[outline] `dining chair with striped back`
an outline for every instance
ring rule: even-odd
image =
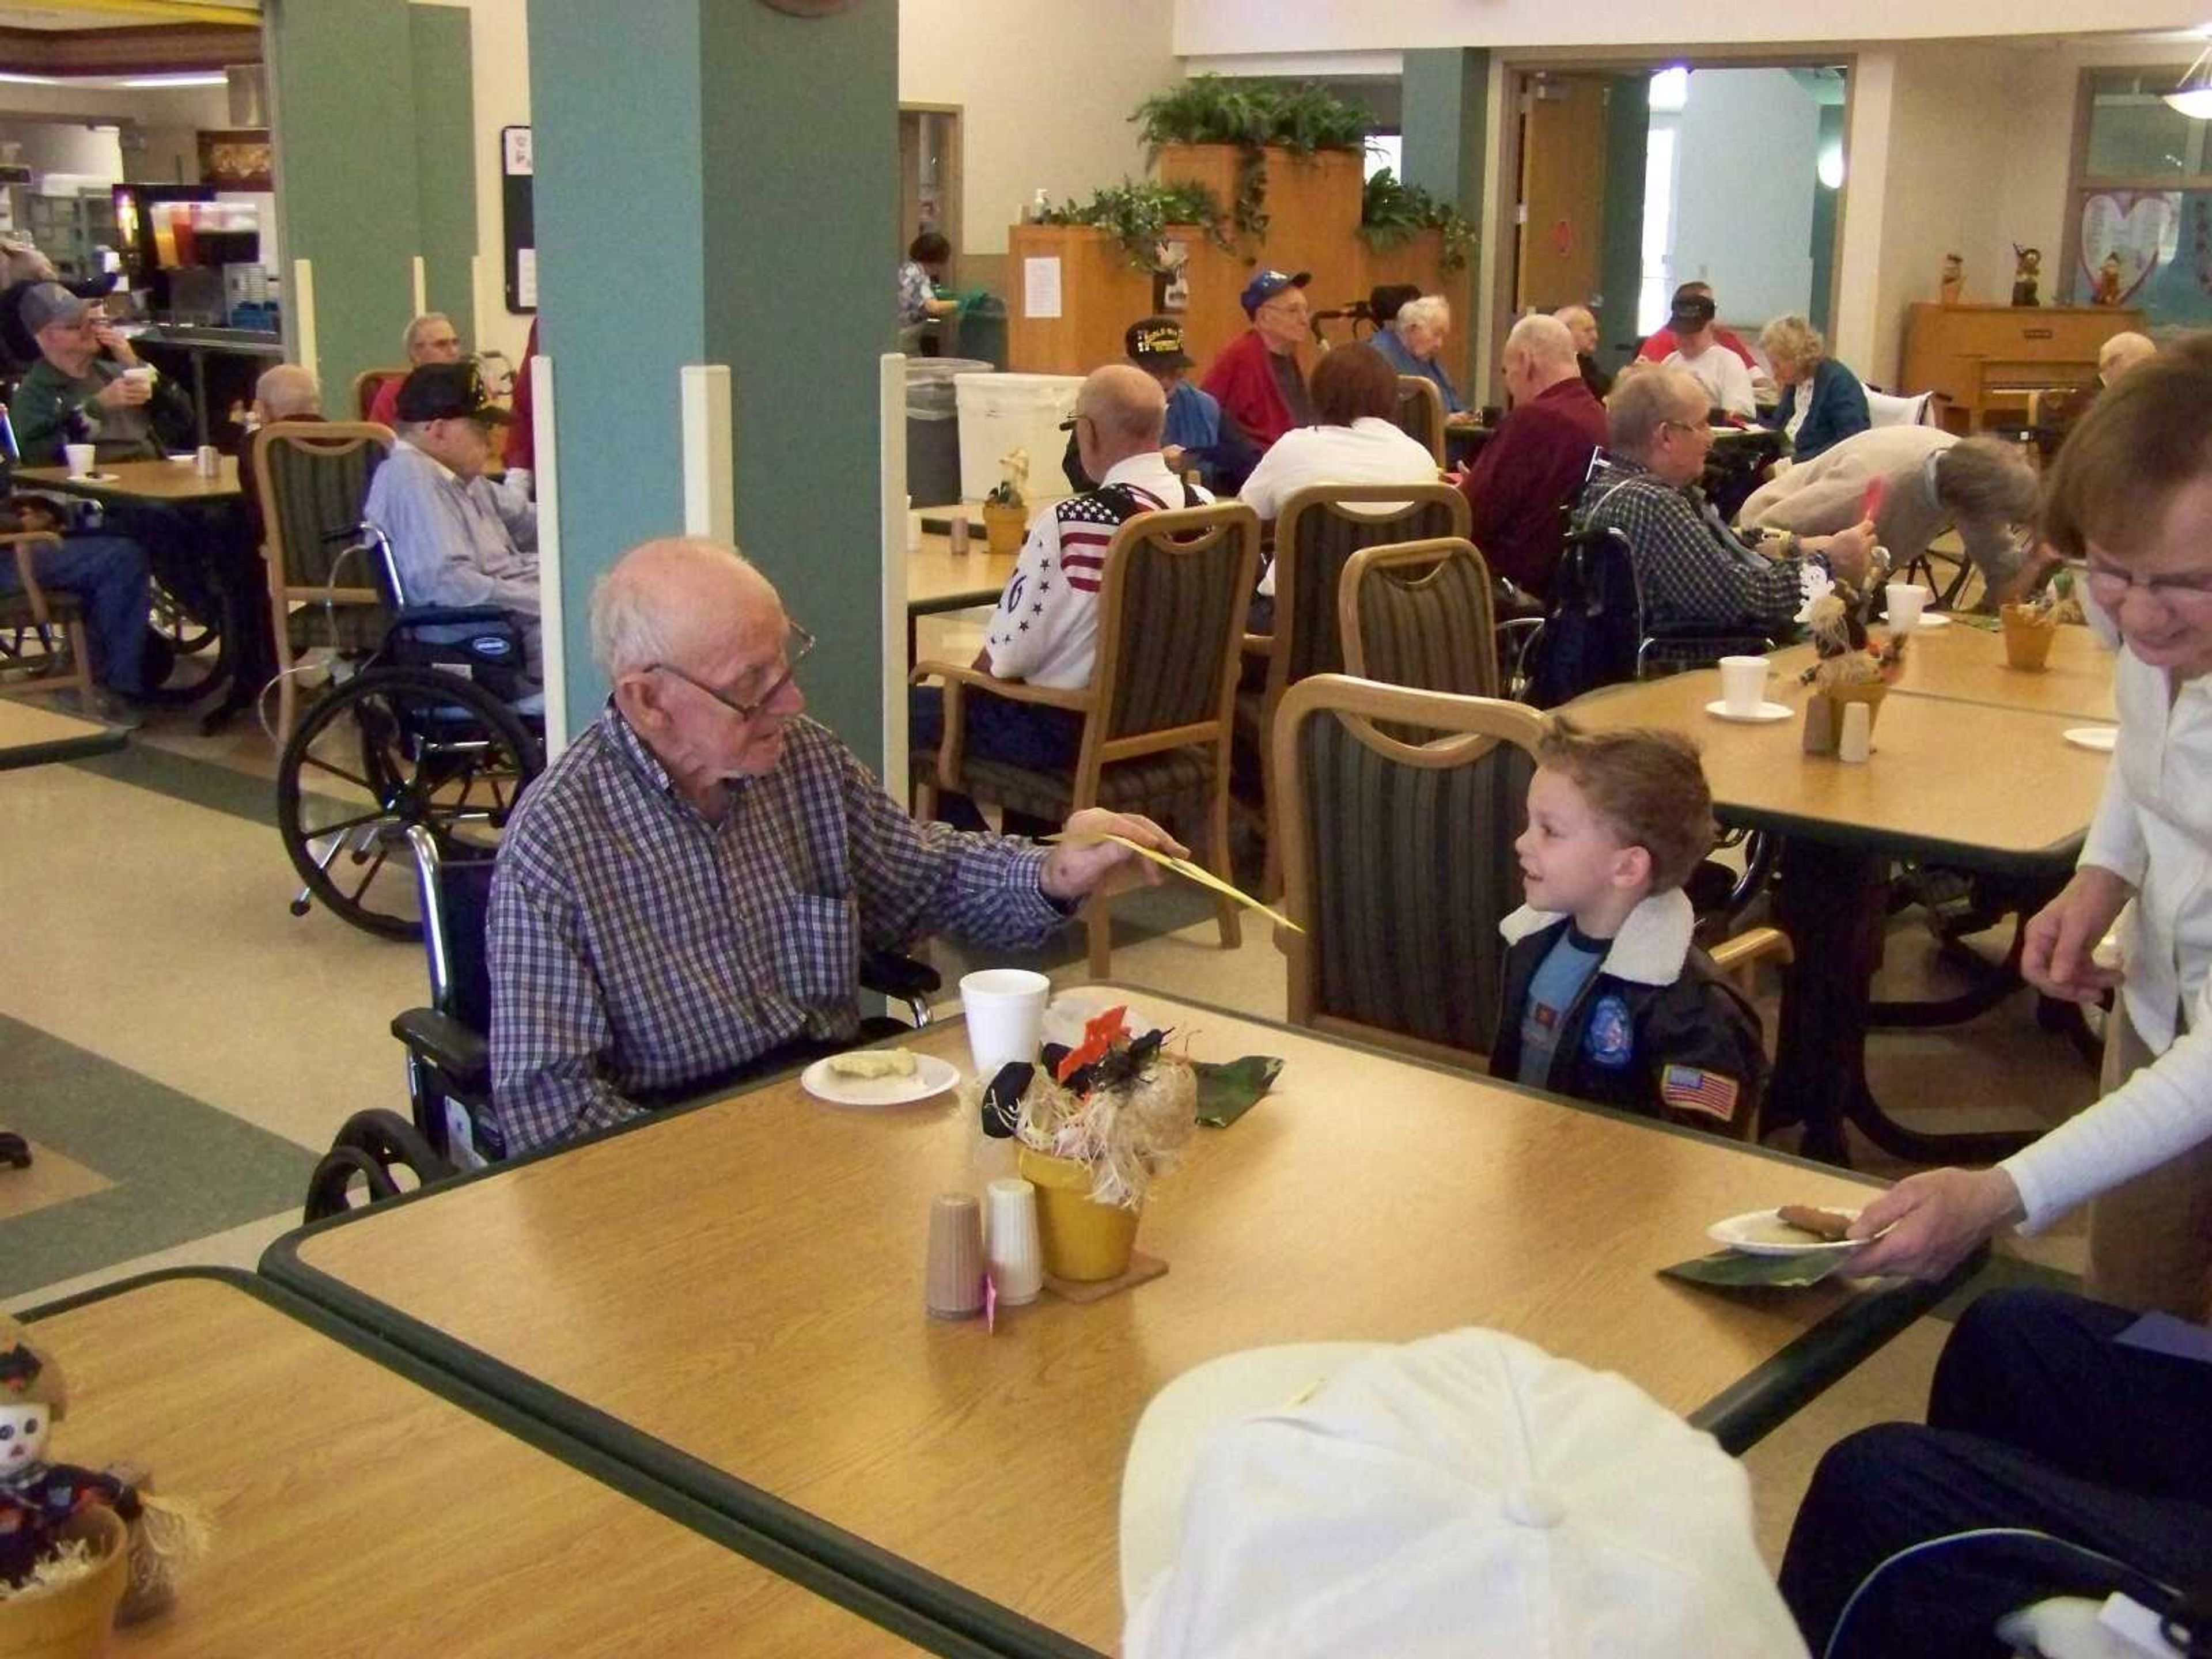
[[[1346,562],[1339,589],[1340,623],[1348,673],[1390,684],[1456,695],[1495,697],[1501,695],[1496,635],[1495,585],[1486,562],[1470,541],[1444,538],[1362,549]]]
[[[350,655],[374,648],[392,619],[376,585],[374,563],[356,537],[371,478],[394,444],[392,432],[378,424],[286,421],[259,428],[247,460],[258,482],[279,687],[276,740],[281,746],[289,736],[297,706],[296,656],[311,647],[324,646]]]
[[[404,379],[410,371],[407,366],[368,368],[356,374],[352,384],[352,398],[356,419],[364,422],[369,422],[376,398],[387,381]]]
[[[1339,597],[1344,568],[1354,554],[1367,547],[1439,538],[1468,538],[1472,510],[1458,489],[1440,482],[1418,484],[1318,485],[1295,491],[1284,501],[1275,527],[1273,632],[1245,639],[1246,653],[1266,659],[1263,684],[1239,697],[1238,726],[1260,762],[1263,817],[1273,794],[1273,748],[1270,735],[1282,699],[1291,686],[1312,674],[1341,672],[1345,665]],[[1271,836],[1264,886],[1270,896],[1282,891],[1280,855]]]
[[[1260,523],[1249,507],[1231,502],[1137,514],[1119,526],[1106,551],[1099,600],[1097,657],[1091,685],[1079,691],[1035,686],[945,661],[919,663],[912,678],[942,680],[945,702],[940,747],[909,758],[921,815],[932,815],[940,788],[1056,823],[1089,805],[1146,815],[1174,829],[1187,843],[1204,842],[1206,865],[1224,880],[1232,879],[1228,830],[1228,786],[1236,690],[1246,613],[1259,562]],[[974,691],[1079,713],[1084,721],[1079,756],[1071,770],[1046,771],[971,755],[966,750],[964,698]],[[1090,970],[1102,977],[1110,967],[1111,901],[1101,893],[1085,909]],[[1237,906],[1224,896],[1217,906],[1222,945],[1233,950],[1241,940]]]
[[[1498,926],[1523,902],[1516,841],[1527,823],[1525,802],[1544,718],[1513,702],[1388,686],[1336,673],[1309,677],[1287,694],[1273,731],[1279,791],[1273,801],[1273,839],[1285,849],[1285,913],[1304,932],[1278,929],[1276,940],[1289,959],[1289,1022],[1467,1069],[1486,1070],[1503,992],[1505,946]]]
[[[1446,464],[1445,412],[1442,395],[1434,381],[1424,376],[1400,374],[1397,378],[1395,422],[1410,436],[1430,450],[1440,469]]]

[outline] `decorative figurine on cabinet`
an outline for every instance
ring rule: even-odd
[[[2107,252],[2099,269],[2092,295],[2092,302],[2099,306],[2117,307],[2122,301],[2122,286],[2121,265],[2118,253]]]
[[[2014,244],[2016,263],[2011,303],[2015,307],[2036,307],[2040,305],[2039,287],[2040,251],[2034,247],[2023,247]]]
[[[1954,306],[1961,303],[1963,292],[1963,263],[1961,256],[1954,252],[1944,256],[1939,289],[1940,302],[1946,306]]]

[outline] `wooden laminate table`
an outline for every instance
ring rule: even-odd
[[[288,1236],[264,1258],[264,1273],[673,1488],[1006,1653],[1063,1655],[1113,1647],[1122,1621],[1116,1569],[1117,1492],[1130,1434],[1149,1397],[1189,1366],[1251,1346],[1341,1339],[1402,1340],[1469,1323],[1500,1328],[1635,1381],[1740,1450],[1919,1315],[1939,1287],[1841,1285],[1740,1297],[1655,1277],[1657,1268],[1711,1249],[1703,1229],[1716,1218],[1792,1200],[1856,1206],[1869,1194],[1856,1176],[1139,990],[1129,998],[1205,1059],[1273,1054],[1287,1061],[1274,1091],[1228,1130],[1201,1130],[1187,1161],[1158,1186],[1137,1243],[1170,1263],[1166,1276],[1086,1307],[1053,1298],[1002,1311],[997,1332],[924,1314],[923,1270],[931,1199],[946,1189],[981,1190],[973,1119],[951,1098],[862,1111],[817,1103],[787,1079]],[[968,1063],[957,1022],[930,1026],[908,1046]]]
[[[0,700],[0,771],[71,759],[119,749],[128,736],[122,728],[62,713],[29,702]]]
[[[2117,718],[2114,697],[2115,653],[2102,647],[2087,627],[2061,626],[2044,670],[2018,671],[2008,664],[2002,634],[1969,622],[1954,619],[1948,626],[1917,629],[1909,642],[1902,668],[1893,685],[1893,693],[2064,715],[2076,723],[2112,723]],[[1777,675],[1792,682],[1816,659],[1813,646],[1802,643],[1770,654]]]
[[[2061,878],[2070,869],[2101,793],[2109,757],[2069,745],[2061,734],[2083,721],[2073,714],[1897,690],[1880,707],[1870,761],[1857,765],[1802,752],[1805,687],[1786,672],[1768,686],[1769,698],[1792,708],[1791,719],[1759,725],[1725,722],[1705,712],[1719,694],[1717,671],[1707,670],[1594,692],[1571,705],[1575,719],[1596,729],[1647,725],[1690,732],[1700,741],[1717,814],[1724,822],[1783,836],[1777,919],[1794,943],[1796,960],[1784,973],[1776,1073],[1764,1113],[1769,1124],[1803,1119],[1807,1152],[1828,1162],[1844,1162],[1846,1119],[1893,1154],[1924,1164],[2002,1156],[2023,1142],[2024,1134],[1923,1136],[1882,1113],[1865,1081],[1864,1044],[1887,914],[1887,860],[1905,856],[2007,876]],[[1912,646],[1931,682],[2002,686],[1970,647],[1921,649]]]
[[[203,731],[215,731],[246,708],[276,671],[276,655],[264,567],[246,526],[237,458],[222,455],[215,478],[201,477],[191,460],[151,459],[104,462],[89,477],[72,477],[64,467],[18,468],[14,475],[19,485],[79,495],[118,508],[190,515],[198,528],[189,545],[205,568],[191,573],[193,581],[211,586],[218,608],[218,655],[212,678],[227,681],[226,695],[203,720]],[[166,578],[174,588],[180,577],[173,571]],[[165,574],[157,556],[155,575]]]
[[[241,495],[236,457],[222,455],[216,478],[201,477],[191,459],[110,461],[99,465],[89,477],[74,477],[65,467],[46,466],[18,468],[14,475],[20,483],[104,501],[169,503],[235,500]]]
[[[247,1275],[204,1271],[135,1281],[32,1316],[34,1332],[67,1370],[70,1409],[49,1443],[53,1456],[95,1467],[122,1462],[151,1470],[159,1491],[199,1504],[212,1522],[213,1551],[163,1615],[115,1636],[113,1654],[161,1659],[284,1655],[611,1656],[728,1653],[834,1656],[915,1651],[902,1638],[705,1536],[715,1522],[532,1422]]]

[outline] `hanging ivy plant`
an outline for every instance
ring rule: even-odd
[[[1109,231],[1120,242],[1133,265],[1158,273],[1163,270],[1158,247],[1170,227],[1194,225],[1203,227],[1209,240],[1224,251],[1231,251],[1220,204],[1211,190],[1197,183],[1172,185],[1126,179],[1119,185],[1097,190],[1088,203],[1066,202],[1042,214],[1041,223],[1092,226]]]
[[[1291,84],[1206,75],[1191,78],[1146,98],[1129,118],[1137,125],[1153,160],[1164,145],[1227,144],[1240,150],[1231,219],[1239,234],[1263,238],[1270,220],[1265,206],[1267,179],[1264,148],[1273,144],[1303,156],[1325,151],[1360,153],[1374,125],[1367,111],[1310,83]]]
[[[1449,274],[1466,266],[1475,240],[1474,229],[1452,204],[1437,198],[1423,187],[1399,180],[1387,167],[1367,180],[1364,191],[1360,234],[1371,247],[1385,250],[1400,246],[1421,231],[1434,228],[1442,233],[1441,269]]]

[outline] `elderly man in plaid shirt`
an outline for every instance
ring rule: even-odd
[[[614,690],[599,717],[529,789],[501,842],[489,921],[494,1107],[509,1154],[563,1140],[640,1115],[642,1100],[692,1090],[794,1038],[841,1040],[857,1030],[857,965],[863,950],[898,947],[939,930],[1005,949],[1035,946],[1070,917],[1077,903],[1134,854],[1114,843],[1073,841],[1054,847],[913,821],[836,736],[808,719],[793,673],[812,640],[788,619],[771,584],[730,547],[672,538],[633,549],[601,582],[592,600],[592,646]],[[1091,810],[1070,817],[1071,836],[1109,833],[1181,855],[1181,847],[1149,819]]]
[[[1579,497],[1578,522],[1587,529],[1620,528],[1628,539],[1647,626],[1705,625],[1778,635],[1789,632],[1801,607],[1800,567],[1809,561],[1856,586],[1865,580],[1874,550],[1873,526],[1864,520],[1833,536],[1784,538],[1779,558],[1747,548],[1723,523],[1697,487],[1711,442],[1706,388],[1685,369],[1663,366],[1623,374],[1607,404],[1608,441]]]

